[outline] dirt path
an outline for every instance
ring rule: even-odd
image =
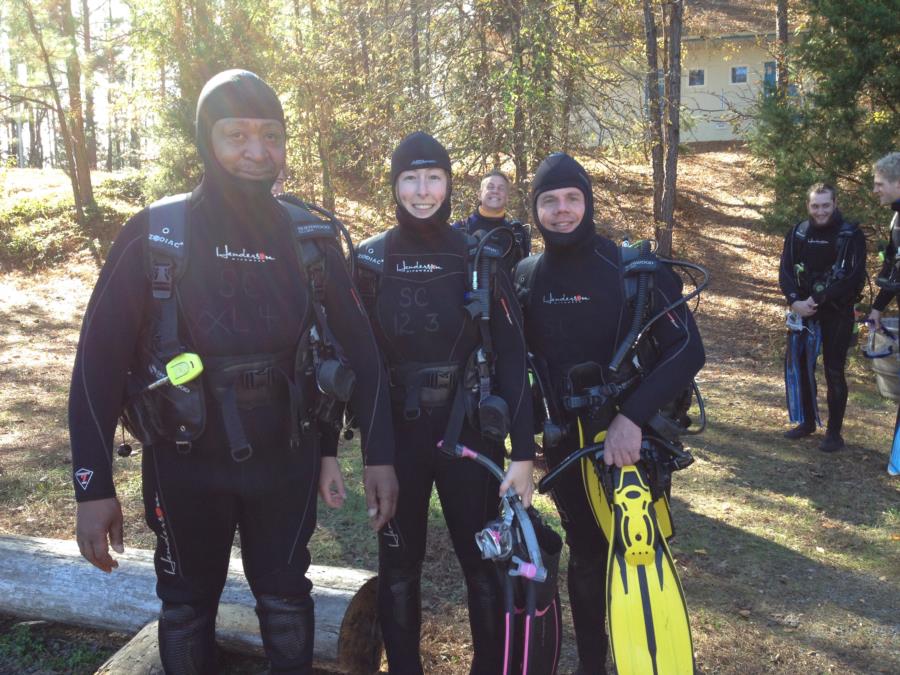
[[[673,504],[678,535],[673,543],[691,611],[698,664],[704,673],[855,673],[900,672],[900,549],[900,482],[884,473],[895,405],[880,399],[861,359],[852,358],[849,369],[851,395],[844,434],[850,448],[832,457],[817,452],[814,439],[790,444],[780,437],[786,425],[780,358],[784,337],[776,270],[782,236],[759,232],[762,197],[747,178],[747,156],[739,151],[691,156],[682,164],[680,218],[684,226],[676,235],[676,255],[708,266],[713,279],[697,314],[709,360],[700,378],[710,415],[708,432],[692,442],[698,462],[676,478]],[[65,403],[79,325],[95,270],[87,261],[38,276],[0,275],[0,426],[0,532],[66,537],[71,535],[73,511],[69,475]],[[428,562],[435,583],[425,587],[425,645],[431,673],[463,673],[469,648],[463,612],[444,601],[453,572],[442,559]],[[597,219],[612,234],[649,235],[647,180],[637,166],[611,173],[597,164]],[[136,462],[117,462],[117,481],[126,507],[127,541],[147,548],[151,542],[141,522]],[[363,548],[335,546],[333,553],[323,537],[323,554],[355,564],[372,565]],[[331,529],[351,527],[327,515],[321,528],[324,538]],[[566,641],[567,665],[571,666],[572,641]]]

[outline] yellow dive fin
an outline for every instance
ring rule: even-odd
[[[593,462],[592,458],[586,457],[581,460],[581,468],[584,487],[596,521],[608,542],[612,539],[611,532],[613,519],[611,506],[606,496]],[[660,532],[667,539],[673,535],[673,529],[667,497],[663,494],[653,504]],[[579,447],[587,446],[580,418],[577,422],[579,438]],[[605,439],[606,430],[596,434],[590,442],[599,443]]]
[[[613,657],[618,675],[689,675],[694,673],[692,640],[684,595],[670,552],[657,515],[659,502],[654,506],[645,472],[640,466],[632,465],[614,471],[613,519],[612,526],[614,532],[609,551],[607,570],[607,612]]]

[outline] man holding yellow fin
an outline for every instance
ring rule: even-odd
[[[673,264],[706,273],[695,265],[656,258],[647,242],[620,247],[594,230],[592,185],[583,167],[570,156],[559,152],[544,159],[531,183],[535,222],[544,239],[545,252],[519,262],[514,275],[524,310],[526,336],[548,415],[544,422],[544,453],[551,471],[542,483],[542,490],[552,489],[570,547],[568,585],[581,675],[606,673],[607,641],[603,624],[608,617],[614,662],[618,673],[693,673],[693,651],[684,596],[665,540],[672,532],[667,500],[672,470],[688,465],[690,458],[677,441],[690,422],[686,414],[696,387],[691,382],[706,360],[701,339],[686,302],[703,288],[683,297],[681,279],[670,270]]]

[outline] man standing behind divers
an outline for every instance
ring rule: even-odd
[[[498,227],[505,227],[513,230],[515,245],[510,248],[504,259],[510,271],[519,260],[531,254],[531,234],[518,220],[510,220],[507,216],[510,183],[507,176],[499,170],[493,170],[483,177],[480,185],[479,198],[480,202],[477,208],[467,219],[455,222],[452,226],[457,229],[461,229],[472,235],[488,233]]]
[[[880,290],[873,304],[868,318],[871,323],[870,330],[877,330],[881,328],[881,317],[891,300],[900,296],[900,225],[900,152],[892,152],[878,160],[874,165],[874,192],[879,199],[881,206],[888,207],[893,211],[889,233],[889,238],[884,255],[884,261],[876,282]],[[900,475],[900,406],[898,411],[895,423],[893,447],[888,468],[890,475]]]
[[[389,368],[396,440],[395,465],[400,489],[396,515],[379,533],[378,610],[390,672],[405,675],[423,672],[420,656],[421,601],[420,582],[425,551],[430,494],[436,484],[446,523],[465,578],[473,646],[472,673],[492,675],[502,672],[503,639],[499,582],[492,561],[482,560],[473,535],[498,514],[499,495],[512,486],[528,505],[533,491],[532,466],[531,400],[526,378],[526,352],[521,330],[521,317],[506,269],[483,254],[478,270],[489,262],[494,273],[479,277],[481,287],[491,289],[478,312],[469,313],[480,294],[472,293],[473,251],[478,240],[450,227],[451,163],[446,149],[427,133],[417,132],[405,137],[391,157],[391,184],[396,206],[397,226],[358,245],[359,287],[368,308],[374,331]],[[502,466],[507,428],[511,434],[513,460],[502,486],[475,462],[453,459],[437,448],[440,441],[465,443]]]
[[[123,553],[122,511],[114,489],[111,453],[116,422],[127,402],[125,392],[152,363],[162,364],[181,351],[198,352],[205,365],[199,384],[158,389],[147,418],[156,417],[142,454],[143,494],[146,521],[156,535],[157,592],[162,602],[159,626],[160,655],[167,674],[216,673],[215,620],[236,527],[240,527],[242,562],[254,597],[265,649],[275,673],[312,673],[314,618],[307,544],[316,523],[316,484],[328,505],[340,506],[344,488],[335,455],[336,434],[322,439],[306,413],[314,401],[300,402],[305,348],[314,316],[327,315],[327,325],[357,377],[353,402],[362,422],[367,500],[373,527],[380,528],[394,513],[397,487],[393,466],[393,438],[386,381],[372,333],[333,235],[319,239],[319,293],[313,291],[313,272],[298,261],[301,231],[320,231],[327,222],[309,215],[303,226],[269,192],[285,158],[284,114],[278,98],[266,83],[250,72],[230,69],[212,78],[202,89],[196,110],[196,141],[205,168],[201,184],[173,208],[154,206],[131,218],[113,244],[85,314],[71,387],[69,417],[77,502],[77,541],[84,557],[106,573],[117,566],[108,549]],[[158,259],[160,245],[171,248],[171,256]],[[177,234],[179,218],[185,229],[181,239]]]
[[[826,453],[838,451],[845,447],[841,432],[848,394],[845,372],[847,354],[854,335],[854,305],[865,278],[866,245],[863,233],[856,225],[846,222],[837,208],[835,187],[824,183],[811,185],[807,193],[808,219],[794,226],[785,237],[779,272],[780,285],[791,310],[802,318],[805,330],[815,330],[814,323],[818,323],[821,333],[823,360],[827,389],[828,418],[826,435],[818,449]],[[811,434],[816,430],[815,373],[807,371],[815,362],[815,355],[808,358],[796,358],[796,367],[787,371],[800,373],[796,383],[789,382],[787,386],[799,386],[803,422],[783,434],[786,439],[797,439]]]
[[[610,401],[602,410],[591,412],[565,405],[564,397],[580,396],[586,388],[607,384],[616,378],[607,367],[629,330],[633,313],[625,296],[625,282],[617,244],[595,232],[592,186],[587,173],[576,160],[564,153],[553,153],[542,162],[533,178],[531,195],[536,225],[544,239],[545,253],[527,261],[532,268],[526,273],[526,260],[516,268],[516,284],[529,289],[523,298],[526,339],[544,382],[548,382],[549,407],[556,423],[566,429],[560,444],[543,449],[550,470],[580,447],[575,429],[578,419],[584,425],[588,444],[602,431],[606,430],[604,460],[607,465],[626,466],[639,461],[643,426],[664,406],[684,390],[705,362],[704,350],[695,323],[686,305],[681,304],[651,326],[649,338],[657,347],[654,363],[639,382],[629,387],[617,402]],[[608,646],[605,630],[607,542],[595,518],[579,471],[571,470],[562,474],[552,492],[570,545],[568,587],[581,675],[604,674]],[[662,266],[653,279],[653,307],[662,308],[681,296],[681,280]]]

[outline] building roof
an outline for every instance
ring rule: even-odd
[[[685,0],[684,21],[684,35],[692,37],[715,37],[740,34],[766,34],[775,32],[776,22],[776,0]]]

